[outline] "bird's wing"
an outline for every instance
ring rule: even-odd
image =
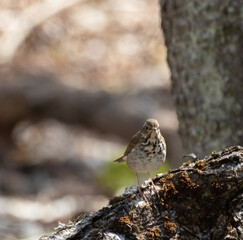
[[[124,156],[127,156],[133,149],[138,143],[140,138],[141,132],[142,131],[139,131],[135,134],[134,134],[130,141],[130,143],[127,148],[124,154]]]
[[[126,157],[132,150],[137,144],[139,141],[139,140],[141,133],[139,130],[136,134],[134,134],[130,141],[130,143],[126,149],[126,150],[123,156],[115,160],[113,161],[115,162],[119,162],[117,163],[124,162],[126,161]]]

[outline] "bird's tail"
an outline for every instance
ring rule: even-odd
[[[127,161],[124,159],[124,156],[121,157],[113,161],[116,162],[118,162],[119,163]]]

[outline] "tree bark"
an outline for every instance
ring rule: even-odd
[[[168,50],[168,61],[172,76],[172,92],[176,107],[180,125],[179,129],[182,141],[186,152],[194,152],[203,156],[208,152],[221,149],[223,147],[239,144],[243,142],[243,123],[242,119],[243,111],[243,102],[242,93],[243,89],[242,72],[242,63],[240,55],[242,47],[242,39],[241,0],[228,0],[224,1],[216,0],[196,1],[164,0],[160,0],[162,20],[162,26],[164,33],[165,43]]]
[[[159,174],[154,180],[158,190],[157,194],[153,193],[152,188],[147,182],[142,190],[149,195],[147,195],[150,205],[146,205],[135,187],[131,187],[126,190],[124,194],[111,200],[109,205],[99,211],[84,218],[80,217],[66,225],[60,223],[56,232],[47,236],[43,236],[40,240],[67,239],[72,240],[103,239],[130,240],[161,239],[166,240],[185,239],[189,240],[202,239],[218,240],[243,239],[243,147],[235,146],[220,152],[215,153],[203,159],[186,163],[178,169],[169,172],[164,174]]]

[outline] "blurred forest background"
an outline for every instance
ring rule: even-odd
[[[111,162],[122,154],[131,137],[149,117],[157,118],[160,123],[162,132],[167,142],[168,154],[167,161],[159,172],[166,171],[170,168],[179,166],[183,155],[180,141],[177,133],[178,123],[170,92],[170,75],[166,59],[166,51],[160,26],[159,2],[148,0],[91,0],[87,1],[77,0],[1,0],[0,5],[0,194],[0,239],[36,239],[58,225],[58,221],[66,222],[79,214],[97,210],[106,205],[111,197],[122,192],[126,187],[136,183],[134,174],[124,166]]]

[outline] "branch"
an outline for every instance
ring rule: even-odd
[[[131,138],[131,132],[136,131],[138,126],[143,123],[147,116],[139,113],[131,108],[127,108],[127,103],[123,95],[115,95],[100,91],[95,94],[84,90],[80,90],[62,85],[54,76],[47,74],[34,75],[28,74],[18,74],[18,81],[12,81],[12,83],[7,82],[1,85],[0,92],[0,137],[3,132],[5,136],[9,136],[15,125],[21,121],[28,120],[38,121],[49,118],[53,118],[68,124],[80,124],[88,128],[94,129],[104,133],[112,133],[126,139]],[[164,89],[164,95],[168,96],[169,92]],[[166,131],[167,136],[169,131]]]
[[[158,188],[158,195],[151,190],[151,187],[147,182],[143,188],[143,191],[148,194],[150,206],[146,205],[134,186],[127,189],[124,194],[111,200],[108,206],[95,213],[84,218],[80,217],[66,225],[60,223],[56,232],[47,236],[43,236],[40,240],[67,239],[72,240],[113,239],[122,240],[127,239],[132,240],[139,239],[143,240],[148,239],[185,239],[189,240],[202,239],[243,239],[243,215],[242,211],[243,197],[243,147],[235,146],[227,149],[221,152],[213,153],[210,156],[198,161],[186,163],[178,169],[169,172],[164,174],[158,174],[154,180]]]

